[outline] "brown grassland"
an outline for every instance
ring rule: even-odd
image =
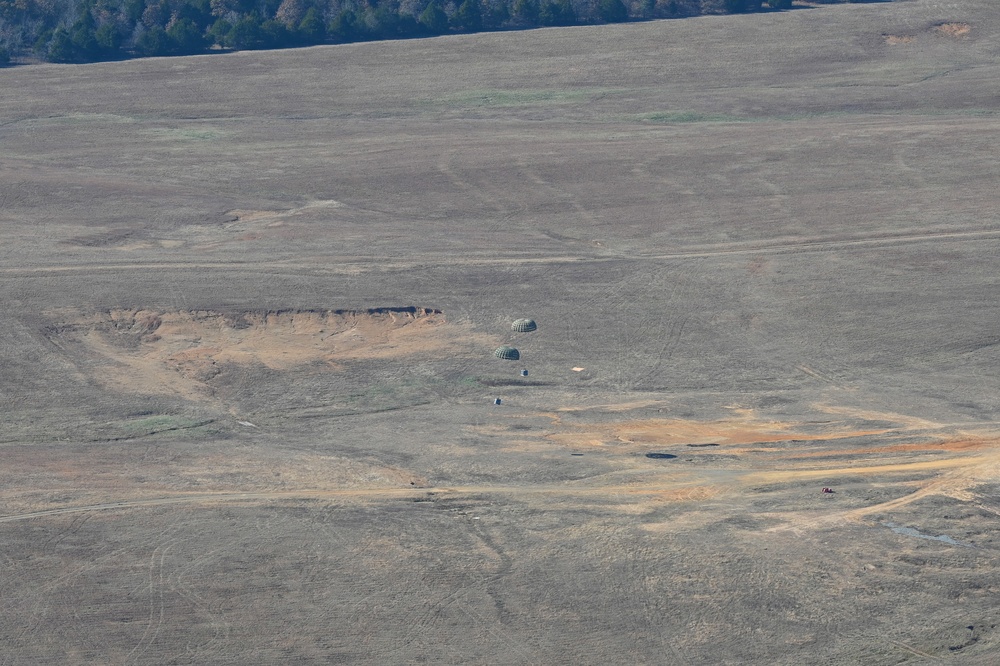
[[[960,664],[1000,663],[1000,158],[1000,5],[993,0],[912,1],[803,7],[787,12],[86,65],[35,65],[0,70],[0,665],[69,664]],[[514,333],[511,320],[534,317],[538,331]],[[521,349],[517,363],[492,356],[504,344]]]

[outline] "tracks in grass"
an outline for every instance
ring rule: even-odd
[[[418,499],[433,495],[489,494],[523,496],[600,496],[605,495],[654,496],[688,486],[669,478],[651,479],[646,483],[629,483],[583,486],[572,484],[549,484],[518,486],[502,485],[461,485],[419,488],[413,487],[384,487],[325,489],[304,489],[297,491],[275,491],[203,493],[144,498],[56,508],[0,516],[0,523],[52,517],[75,513],[109,511],[180,504],[210,504],[226,502],[263,502],[287,500],[333,499],[362,501]],[[849,467],[793,469],[774,471],[752,471],[736,475],[732,482],[740,484],[772,483],[825,478],[842,475],[863,475],[908,472],[944,472],[937,482],[929,484],[924,490],[888,503],[836,514],[843,519],[857,518],[870,513],[903,505],[922,496],[946,490],[961,491],[977,480],[991,476],[1000,466],[1000,448],[985,455],[967,456],[927,461]],[[693,495],[679,500],[698,498]]]
[[[773,253],[823,252],[851,248],[876,247],[933,241],[978,241],[1000,238],[1000,229],[976,229],[934,232],[914,232],[842,238],[819,237],[726,246],[699,247],[668,253],[632,254],[627,255],[607,253],[588,255],[500,257],[496,258],[426,257],[410,260],[403,259],[387,264],[382,257],[376,263],[369,257],[354,256],[333,265],[329,262],[314,266],[293,261],[159,262],[87,263],[43,266],[0,267],[0,274],[25,277],[65,274],[143,270],[182,270],[203,269],[234,270],[247,269],[294,274],[357,274],[372,270],[373,265],[379,266],[379,270],[435,266],[504,266],[562,264],[579,264],[624,261],[666,261]]]

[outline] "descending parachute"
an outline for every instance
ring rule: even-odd
[[[516,332],[531,332],[537,330],[537,323],[532,319],[517,319],[512,324],[512,330]]]
[[[507,360],[520,360],[520,353],[516,348],[508,346],[503,346],[498,348],[494,352],[494,356],[500,359]]]

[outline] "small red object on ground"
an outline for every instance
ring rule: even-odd
[[[823,493],[832,493],[834,492],[832,488],[826,487],[822,488],[822,490]]]

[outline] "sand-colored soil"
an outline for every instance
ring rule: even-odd
[[[962,38],[967,36],[971,33],[972,28],[969,24],[960,22],[948,22],[936,26],[936,31],[943,35],[954,38]]]
[[[53,326],[48,334],[62,345],[74,345],[79,353],[99,359],[99,366],[91,371],[102,385],[156,394],[175,394],[188,397],[203,397],[212,380],[233,366],[259,366],[278,372],[315,365],[325,371],[342,371],[344,363],[362,360],[401,359],[412,356],[442,356],[492,344],[492,340],[450,322],[436,309],[412,307],[359,312],[341,311],[302,311],[225,313],[210,311],[113,310]]]
[[[800,424],[746,419],[706,422],[668,418],[618,422],[614,421],[601,424],[565,424],[554,414],[554,422],[565,427],[563,431],[550,435],[550,439],[569,445],[582,445],[613,447],[632,445],[651,447],[690,444],[718,444],[728,452],[733,452],[729,445],[744,445],[795,440],[799,442],[823,441],[883,433],[888,429],[860,430],[837,430],[820,433],[811,433],[803,430]]]

